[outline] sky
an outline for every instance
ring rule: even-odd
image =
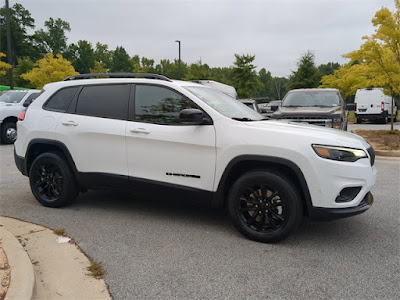
[[[131,56],[136,55],[154,59],[156,64],[162,59],[178,59],[178,44],[176,40],[181,40],[181,59],[187,63],[194,63],[200,60],[212,67],[228,67],[233,65],[235,53],[255,55],[254,63],[258,69],[264,68],[275,76],[288,76],[297,68],[296,63],[302,54],[309,50],[314,51],[317,65],[330,62],[346,63],[341,55],[357,49],[362,43],[362,36],[371,34],[374,30],[371,21],[376,11],[384,6],[394,11],[394,0],[158,0],[9,0],[11,6],[16,3],[20,3],[31,12],[37,29],[44,27],[44,22],[50,18],[60,18],[70,23],[71,31],[67,33],[68,43],[75,43],[80,39],[88,40],[94,46],[96,42],[107,43],[111,50],[118,46],[123,46]]]

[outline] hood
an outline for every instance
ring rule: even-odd
[[[322,115],[329,115],[340,114],[342,107],[340,106],[337,106],[333,107],[279,107],[279,109],[273,114],[276,115],[291,115],[295,116]]]
[[[360,136],[353,133],[341,130],[312,125],[305,123],[271,120],[263,120],[265,121],[244,122],[247,126],[264,130],[273,131],[283,134],[287,133],[289,134],[298,136],[304,136],[310,143],[357,148],[368,148],[370,145]]]

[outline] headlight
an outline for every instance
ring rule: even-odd
[[[317,155],[323,158],[341,161],[346,161],[353,162],[358,160],[359,159],[368,157],[364,150],[341,147],[332,146],[318,145],[313,144],[312,146]]]
[[[338,118],[334,118],[332,123],[332,127],[335,128],[340,129],[342,121],[340,117]]]

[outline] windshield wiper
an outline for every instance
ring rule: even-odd
[[[242,118],[232,117],[233,120],[242,121],[255,121],[255,120],[245,117]]]

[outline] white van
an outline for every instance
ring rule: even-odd
[[[221,83],[216,81],[210,80],[191,80],[191,82],[193,82],[198,83],[203,85],[208,86],[215,89],[220,91],[231,97],[235,99],[238,99],[238,95],[236,89],[232,86]]]
[[[385,124],[386,124],[391,116],[392,100],[391,96],[385,95],[382,88],[368,88],[364,89],[358,89],[356,93],[355,100],[355,115],[357,119],[357,123],[360,124],[363,119],[371,119],[378,120]],[[396,121],[397,112],[397,108],[398,107],[394,106],[394,121]]]

